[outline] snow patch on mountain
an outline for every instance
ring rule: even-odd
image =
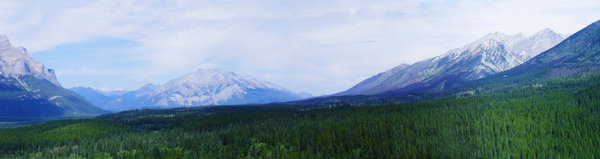
[[[142,108],[147,107],[158,108],[188,106],[222,105],[239,104],[257,104],[275,102],[279,102],[302,99],[299,95],[280,86],[267,82],[259,80],[249,76],[241,75],[231,72],[222,71],[215,69],[200,69],[192,73],[187,74],[179,78],[171,80],[161,85],[148,84],[134,91],[127,92],[112,100],[102,107],[109,110],[117,111]]]
[[[512,45],[512,51],[520,55],[526,60],[530,59],[534,57],[552,47],[556,45],[560,42],[568,37],[568,35],[555,33],[552,29],[547,28],[540,31],[526,38],[521,39],[518,43]]]
[[[172,80],[154,89],[149,95],[156,99],[155,105],[165,106],[174,105],[218,105],[237,96],[248,93],[246,90],[257,89],[274,90],[292,93],[282,87],[267,82],[261,81],[249,76],[238,75],[232,72],[226,72],[214,69],[205,70],[201,69],[177,79]]]
[[[495,73],[501,72],[510,69],[519,65],[531,58],[552,47],[567,37],[556,33],[550,29],[544,29],[530,36],[526,36],[521,33],[513,35],[509,35],[499,32],[490,33],[479,39],[471,43],[459,48],[453,49],[442,55],[415,63],[411,65],[403,64],[367,79],[347,90],[334,95],[369,95],[392,91],[425,91],[440,90],[459,85],[464,82],[479,79]]]

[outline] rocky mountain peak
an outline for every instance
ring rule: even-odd
[[[255,89],[269,89],[286,90],[282,87],[267,82],[261,81],[249,76],[239,75],[233,72],[224,71],[216,69],[200,69],[196,71],[183,76],[183,77],[170,81],[164,86],[168,87],[175,86],[180,86],[184,85],[189,86],[218,87],[232,85],[238,85],[244,88]]]
[[[460,85],[465,82],[482,78],[492,74],[504,71],[515,67],[523,63],[528,59],[552,47],[564,39],[560,34],[556,34],[550,29],[544,29],[533,35],[528,37],[521,33],[512,35],[508,35],[501,32],[496,32],[488,34],[473,42],[458,48],[450,50],[445,54],[418,62],[409,66],[401,65],[366,79],[349,89],[335,95],[365,95],[389,92],[432,91],[445,89]]]
[[[551,28],[546,28],[535,33],[523,39],[512,45],[511,51],[519,55],[525,60],[532,59],[530,58],[534,57],[550,48],[551,48],[563,40],[568,36],[554,32]]]
[[[304,94],[297,94],[277,85],[264,81],[259,80],[249,76],[241,75],[231,72],[214,69],[200,69],[172,80],[160,85],[148,84],[134,91],[127,92],[109,101],[105,101],[106,104],[100,106],[105,109],[117,111],[142,108],[146,107],[161,108],[171,107],[192,106],[222,105],[235,104],[252,104],[287,101],[295,100],[311,96]]]
[[[532,35],[528,37],[531,40],[536,40],[553,39],[562,39],[566,38],[566,36],[555,32],[552,29],[548,28],[547,28],[540,31],[539,31]]]
[[[479,39],[477,42],[487,41],[494,40],[501,41],[507,39],[507,37],[510,37],[507,34],[500,32],[497,31],[497,32],[490,33]]]
[[[45,67],[42,63],[34,60],[30,57],[25,48],[21,47],[13,47],[6,35],[0,35],[0,74],[6,77],[13,78],[17,78],[21,76],[30,75],[34,77],[39,79],[46,80],[58,86],[61,86],[57,80],[54,71]]]
[[[487,35],[468,45],[466,45],[472,47],[470,48],[477,47],[484,48],[495,47],[498,45],[503,45],[510,46],[519,41],[526,38],[525,34],[520,33],[512,35],[510,35],[500,32],[496,32],[488,34]]]
[[[12,46],[9,41],[8,37],[5,35],[0,35],[0,49],[3,49],[12,47]]]

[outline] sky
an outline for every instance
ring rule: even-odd
[[[0,0],[0,33],[9,37],[13,45],[26,47],[34,59],[55,70],[59,81],[65,87],[83,86],[109,90],[114,89],[134,90],[148,83],[160,84],[200,69],[218,69],[255,77],[287,88],[295,92],[306,92],[316,95],[330,94],[346,90],[364,79],[403,63],[412,63],[443,54],[449,50],[469,43],[489,33],[498,31],[509,34],[523,33],[529,35],[548,27],[559,33],[571,34],[600,18],[600,1],[596,0],[413,0],[408,1],[398,0],[243,0],[88,0]]]

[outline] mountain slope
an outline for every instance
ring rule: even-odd
[[[104,105],[103,108],[109,110],[118,111],[150,107],[166,108],[170,107],[191,106],[218,105],[247,104],[255,104],[287,101],[301,99],[300,96],[282,87],[247,76],[238,75],[232,72],[227,72],[216,70],[203,70],[201,69],[194,72],[173,80],[161,85],[154,85],[150,84],[134,91],[128,92]]]
[[[417,91],[439,91],[458,86],[470,81],[482,78],[514,67],[521,64],[532,56],[537,54],[542,50],[548,49],[562,40],[564,36],[555,33],[547,28],[531,36],[526,37],[522,34],[508,35],[498,32],[489,34],[478,40],[472,43],[456,49],[451,50],[444,55],[421,61],[411,65],[403,64],[365,80],[353,87],[345,91],[335,94],[336,96],[347,95],[371,95],[384,93],[393,94],[405,93]]]
[[[36,120],[60,118],[65,118],[85,116],[92,116],[107,113],[103,110],[94,106],[84,98],[73,92],[56,85],[45,80],[41,80],[29,75],[25,75],[17,78],[12,78],[0,77],[0,121],[19,121]]]
[[[19,47],[12,47],[5,35],[0,37],[0,113],[0,121],[20,121],[70,117],[91,116],[107,112],[92,105],[84,98],[73,92],[61,87],[51,69],[47,69],[41,62],[34,61],[27,53],[26,49]]]
[[[542,53],[519,66],[501,73],[489,77],[481,80],[477,83],[483,83],[498,82],[502,81],[507,82],[512,82],[527,81],[539,79],[546,79],[574,75],[579,75],[594,72],[598,72],[600,68],[600,20],[591,24],[585,28],[572,35],[554,47]]]
[[[522,56],[526,61],[534,57],[540,53],[547,50],[567,38],[567,35],[559,34],[555,33],[552,29],[546,28],[528,37],[521,40],[513,45],[513,52],[518,54]]]

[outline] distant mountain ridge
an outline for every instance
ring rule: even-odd
[[[600,19],[577,32],[558,44],[554,47],[544,52],[524,63],[514,68],[487,78],[481,80],[483,82],[509,80],[513,81],[539,79],[546,79],[573,75],[577,75],[595,72],[600,72]]]
[[[367,79],[345,91],[335,94],[335,96],[348,95],[372,95],[384,93],[392,94],[405,93],[417,91],[439,91],[458,86],[466,82],[482,78],[492,74],[504,71],[519,65],[543,51],[550,48],[563,40],[565,36],[554,32],[550,29],[544,29],[528,37],[522,34],[508,35],[499,32],[491,33],[474,42],[459,48],[453,49],[443,55],[421,61],[411,65],[403,64]]]
[[[274,102],[279,102],[302,99],[311,95],[306,93],[297,94],[282,87],[271,83],[255,79],[254,77],[239,75],[234,73],[212,69],[205,70],[200,68],[199,70],[176,79],[171,80],[164,84],[160,85],[148,84],[134,91],[126,92],[119,96],[113,97],[98,97],[99,92],[93,93],[88,93],[89,89],[71,88],[75,91],[92,101],[102,98],[109,98],[109,101],[97,101],[99,106],[108,110],[117,111],[144,108],[164,108],[190,106],[224,105],[245,104],[258,104]]]
[[[123,93],[118,92],[114,93],[104,91],[95,89],[90,87],[72,87],[74,88],[70,88],[70,90],[84,97],[89,101],[96,106],[101,106],[105,105],[112,100],[118,97]]]
[[[21,47],[13,47],[5,35],[0,35],[0,122],[5,121],[16,121],[39,120],[54,118],[58,118],[88,116],[94,116],[108,112],[94,106],[84,98],[73,92],[63,88],[57,80],[53,70],[47,68],[40,62],[34,60],[30,57],[25,48]]]

